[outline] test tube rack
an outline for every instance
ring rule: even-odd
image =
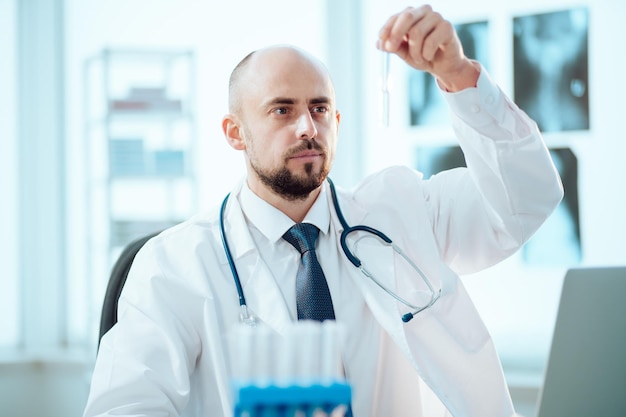
[[[310,417],[321,411],[324,415],[343,416],[350,412],[352,391],[344,376],[340,356],[340,346],[341,334],[335,321],[326,321],[322,323],[309,321],[300,321],[280,334],[262,325],[252,327],[244,325],[237,331],[233,340],[237,360],[234,366],[232,383],[235,417]]]

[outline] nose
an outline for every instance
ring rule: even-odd
[[[297,119],[297,137],[300,139],[312,139],[317,137],[317,131],[314,120],[309,112],[303,112],[301,116]]]

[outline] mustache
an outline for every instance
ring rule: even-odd
[[[296,147],[287,151],[284,156],[286,160],[295,155],[304,151],[310,150],[314,150],[318,151],[325,157],[327,157],[327,152],[326,148],[321,145],[313,139],[303,139]]]

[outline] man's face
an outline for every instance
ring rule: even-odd
[[[244,143],[249,174],[248,181],[251,188],[259,194],[268,189],[286,199],[303,199],[320,186],[330,171],[336,146],[339,115],[336,110],[333,86],[325,69],[318,64],[289,49],[264,51],[252,61],[244,77],[242,86],[239,133]]]

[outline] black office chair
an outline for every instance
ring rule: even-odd
[[[118,301],[123,287],[126,281],[130,268],[135,257],[138,252],[148,240],[155,236],[161,232],[156,232],[151,234],[137,239],[128,244],[123,250],[113,267],[105,293],[101,315],[98,347],[103,335],[110,330],[117,321],[117,313]]]

